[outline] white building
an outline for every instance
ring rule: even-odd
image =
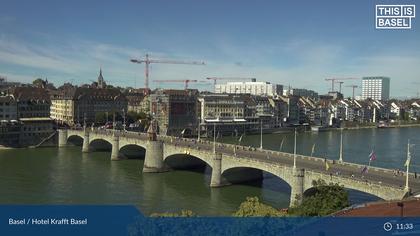
[[[291,95],[303,97],[308,97],[313,99],[318,101],[319,97],[318,93],[312,90],[305,89],[293,88],[288,87],[290,88],[283,90],[283,96],[287,96]]]
[[[225,84],[215,84],[215,93],[238,94],[248,94],[260,96],[278,96],[282,95],[283,91],[283,86],[276,84],[272,84],[268,82],[258,82],[252,81],[254,82],[228,82]]]
[[[362,99],[366,99],[370,98],[376,100],[387,100],[389,99],[390,89],[390,78],[388,77],[384,77],[378,76],[376,77],[363,77],[362,80]]]

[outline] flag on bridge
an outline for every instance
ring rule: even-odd
[[[238,142],[241,143],[242,139],[244,135],[245,134],[242,134],[239,139]]]
[[[368,171],[368,167],[366,166],[365,165],[361,172],[363,175],[363,173],[367,173]]]
[[[315,142],[312,147],[311,154],[312,157],[315,151]]]
[[[411,161],[411,156],[410,152],[408,152],[406,161],[404,165],[405,166],[407,167],[407,165],[408,167]]]
[[[328,165],[328,161],[325,162],[326,165],[325,166],[327,172],[330,168],[329,163]]]
[[[370,157],[369,161],[373,161],[376,160],[376,155],[374,151],[373,149],[369,155],[369,159]]]
[[[279,151],[281,152],[282,150],[283,145],[284,141],[284,137],[283,137],[281,142]]]

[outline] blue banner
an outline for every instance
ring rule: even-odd
[[[0,235],[128,235],[278,235],[303,236],[312,235],[323,236],[338,235],[342,236],[353,235],[361,236],[366,235],[372,236],[379,235],[420,235],[420,217],[407,217],[402,218],[396,217],[389,218],[373,217],[282,217],[274,218],[254,217],[244,218],[222,217],[145,217],[133,206],[64,206],[60,205],[40,206],[36,205],[22,206],[6,205],[8,206],[0,206]]]

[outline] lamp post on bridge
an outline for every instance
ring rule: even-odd
[[[123,130],[125,133],[126,129],[126,119],[125,110],[123,107],[122,111],[123,115]]]
[[[201,126],[200,127],[201,123],[200,125],[201,122],[199,118],[198,121],[198,131],[197,129],[198,136],[197,140],[200,141],[201,137],[201,128],[200,130]]]
[[[216,153],[216,122],[214,122],[213,129],[214,129],[213,134],[213,152]]]
[[[296,151],[297,135],[297,131],[295,127],[294,132],[294,148],[293,163],[293,168],[296,169]]]
[[[262,151],[263,147],[263,139],[262,124],[262,120],[260,120],[260,148]]]
[[[84,133],[86,133],[86,113],[84,113],[84,126],[83,124]]]
[[[407,149],[407,159],[405,163],[406,169],[406,177],[405,190],[408,191],[409,189],[409,166],[411,161],[410,144],[410,140],[408,140]]]
[[[113,113],[113,124],[112,128],[113,132],[113,136],[115,136],[115,124],[116,126],[115,117],[115,110]]]
[[[339,162],[342,163],[343,163],[343,128],[341,128],[340,139],[340,147]]]

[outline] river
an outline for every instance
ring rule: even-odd
[[[278,208],[288,207],[291,190],[285,182],[274,176],[264,173],[264,180],[241,185],[234,185],[213,189],[209,187],[210,173],[209,168],[194,170],[177,170],[156,174],[142,174],[143,158],[114,161],[110,161],[110,151],[83,153],[77,145],[62,148],[14,149],[0,150],[0,204],[133,204],[146,214],[157,212],[170,212],[188,209],[200,215],[231,215],[247,196],[258,196],[263,202]],[[368,164],[370,150],[375,150],[377,158],[371,165],[382,167],[403,169],[406,156],[407,140],[417,145],[412,148],[412,161],[411,170],[420,171],[419,159],[420,147],[420,127],[404,128],[349,130],[343,132],[344,160],[364,164]],[[315,143],[314,156],[326,156],[331,159],[338,159],[340,136],[340,132],[334,131],[316,133],[299,133],[297,139],[297,154],[310,155],[313,143]],[[283,151],[293,152],[293,133],[286,134],[268,134],[263,136],[264,147],[268,149],[279,150],[281,141],[284,137]],[[373,200],[377,198],[355,191],[350,191],[350,199],[353,204]],[[243,136],[242,145],[259,146],[260,139],[258,135]],[[223,137],[220,141],[233,143],[237,141],[238,137]],[[134,153],[139,150],[124,150]]]

